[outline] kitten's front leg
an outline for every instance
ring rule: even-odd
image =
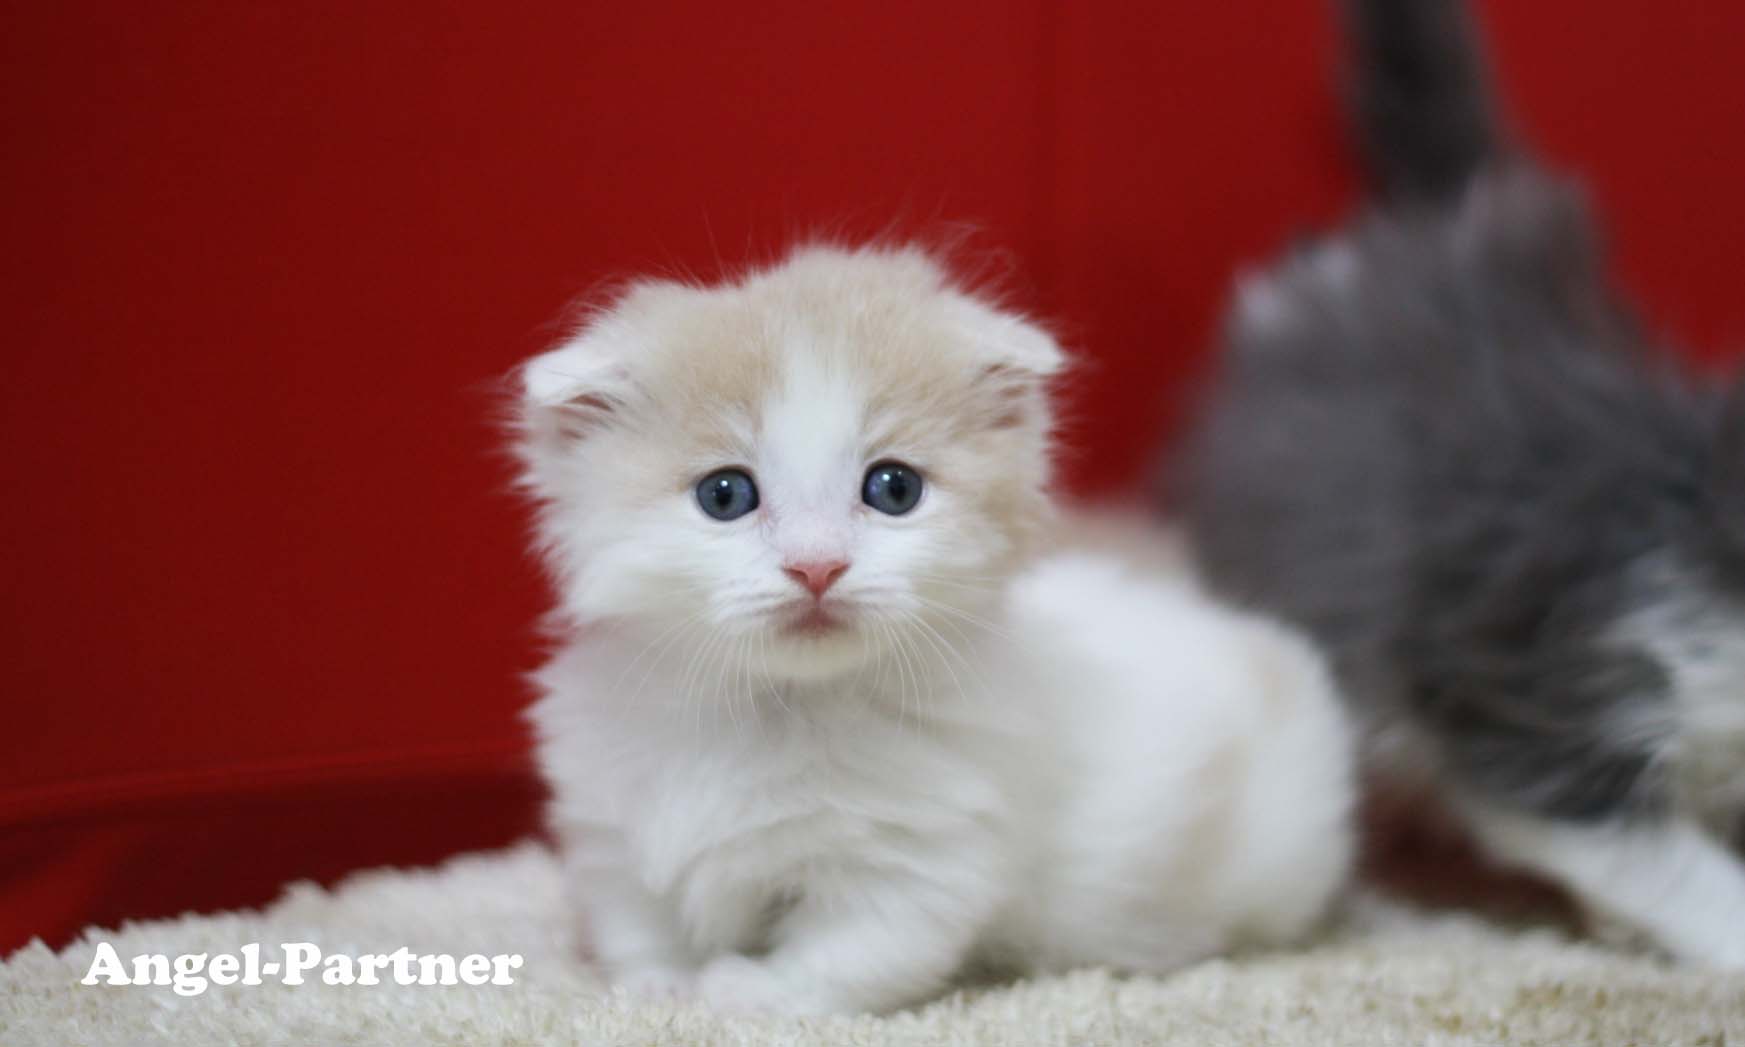
[[[565,850],[566,883],[573,904],[581,915],[587,950],[611,984],[620,985],[634,995],[656,998],[688,997],[695,992],[696,962],[667,903],[653,894],[636,874],[616,836],[603,829],[585,844]]]
[[[1486,810],[1473,817],[1481,839],[1500,859],[1552,876],[1605,914],[1648,932],[1662,947],[1684,960],[1731,970],[1745,970],[1745,864],[1687,819],[1672,819],[1665,822],[1595,826],[1561,823]]]
[[[993,912],[997,901],[992,878],[946,884],[882,870],[809,887],[775,930],[775,947],[761,960],[735,954],[719,957],[705,965],[698,984],[701,997],[718,1009],[801,1014],[880,1012],[916,1002],[940,990],[964,963]]]

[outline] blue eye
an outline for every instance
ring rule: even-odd
[[[709,474],[697,483],[695,491],[699,505],[708,516],[720,521],[732,521],[758,508],[759,498],[755,483],[745,471],[738,469],[723,469]]]
[[[875,465],[869,469],[863,482],[862,496],[865,503],[878,511],[891,515],[902,515],[912,510],[921,498],[923,482],[919,472],[899,462],[887,461]]]

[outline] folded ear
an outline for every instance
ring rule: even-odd
[[[612,416],[624,408],[633,390],[628,363],[638,355],[638,348],[649,336],[650,321],[685,291],[666,282],[650,281],[629,286],[610,307],[585,317],[558,346],[525,362],[520,371],[522,387],[521,415],[530,433],[576,439],[611,423]]]
[[[528,406],[536,408],[560,407],[577,398],[593,395],[593,391],[614,382],[614,366],[608,355],[591,343],[590,332],[582,329],[556,348],[527,360],[521,370],[524,398]]]
[[[952,307],[952,318],[960,333],[983,356],[988,367],[1003,369],[1040,382],[1065,368],[1066,356],[1054,339],[1042,328],[1019,315],[999,310],[973,298],[958,295]]]
[[[671,281],[647,280],[627,285],[610,305],[585,317],[557,347],[526,362],[521,368],[523,417],[534,429],[578,436],[609,423],[613,414],[623,409],[635,389],[629,366],[658,335],[662,318],[686,307],[697,292]]]
[[[1049,420],[1046,381],[1064,369],[1068,358],[1056,342],[1044,329],[1016,314],[1000,311],[982,302],[964,297],[953,304],[953,320],[962,336],[982,359],[977,382],[988,394],[990,428],[1017,428],[1028,424],[1046,430]]]
[[[622,407],[628,381],[612,339],[609,323],[585,325],[557,347],[527,361],[520,370],[523,388],[522,407],[524,418],[538,428],[575,439],[607,423],[612,413]]]

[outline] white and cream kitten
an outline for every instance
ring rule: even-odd
[[[1319,657],[1280,628],[1215,607],[1187,586],[1086,554],[1032,559],[1049,523],[1049,411],[1044,386],[1064,358],[1044,332],[961,291],[920,251],[811,249],[726,287],[639,283],[559,347],[525,365],[521,444],[543,549],[557,575],[565,645],[538,675],[539,757],[553,791],[551,818],[591,951],[613,979],[638,991],[694,995],[717,1007],[811,1013],[885,1010],[926,998],[973,958],[1044,970],[1091,964],[1158,972],[1245,942],[1282,942],[1307,928],[1342,882],[1349,865],[1351,788],[1346,730]]]

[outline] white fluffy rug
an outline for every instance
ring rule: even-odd
[[[360,873],[331,892],[299,883],[266,910],[128,925],[117,932],[92,931],[60,954],[33,943],[0,966],[0,1044],[10,1047],[81,1045],[504,1045],[738,1044],[967,1045],[1265,1044],[1270,1045],[1707,1045],[1745,1044],[1745,978],[1674,969],[1658,961],[1574,943],[1550,931],[1506,931],[1466,916],[1419,914],[1371,895],[1352,900],[1337,927],[1310,949],[1207,963],[1164,979],[1120,979],[1096,971],[960,993],[917,1011],[889,1017],[812,1021],[717,1016],[699,1010],[638,1003],[605,991],[573,957],[553,859],[530,843],[505,852],[461,857],[438,869]],[[199,996],[179,996],[166,986],[80,986],[98,941],[107,940],[124,959],[140,953],[236,952],[246,942],[313,941],[326,953],[520,953],[526,958],[513,986],[302,986],[212,987]]]

